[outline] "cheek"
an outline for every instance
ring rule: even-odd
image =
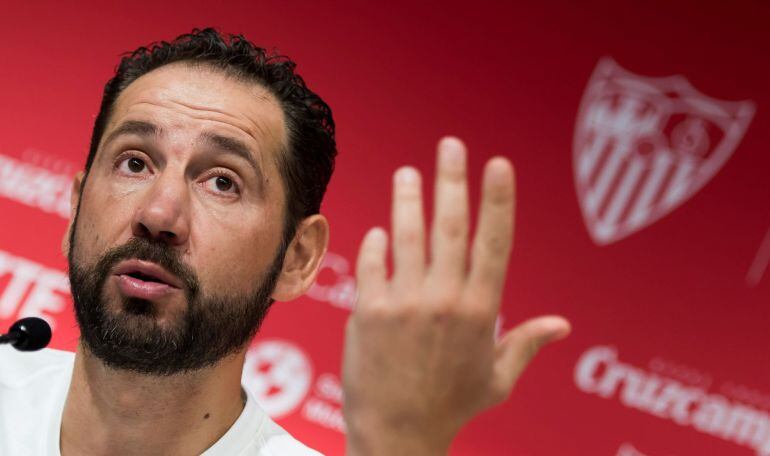
[[[117,197],[108,191],[94,192],[89,191],[92,183],[88,183],[81,199],[76,230],[75,249],[76,260],[91,262],[95,256],[103,253],[108,249],[121,243],[121,236],[126,238],[122,242],[128,239],[125,233],[130,233],[130,214],[131,198],[121,198]],[[108,188],[97,182],[93,182],[95,188]]]
[[[241,222],[234,224],[221,224],[202,226],[193,240],[193,252],[198,252],[194,261],[198,273],[205,287],[213,293],[223,293],[227,294],[251,292],[268,269],[272,265],[280,243],[282,225],[251,220],[240,218]],[[199,248],[195,249],[196,244]]]

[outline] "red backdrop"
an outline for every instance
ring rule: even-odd
[[[478,185],[482,163],[496,153],[511,157],[517,168],[519,197],[516,243],[501,318],[504,329],[536,313],[560,313],[570,317],[575,329],[570,339],[544,351],[520,381],[510,401],[476,418],[457,439],[452,454],[613,455],[770,454],[770,370],[766,354],[770,280],[764,271],[770,256],[770,119],[769,7],[759,2],[562,2],[549,5],[508,5],[481,2],[387,4],[300,2],[157,2],[4,4],[0,16],[0,315],[0,330],[22,315],[42,315],[55,326],[53,347],[73,350],[77,338],[59,243],[67,222],[69,179],[83,164],[100,93],[122,51],[211,24],[292,56],[310,85],[329,101],[337,119],[340,156],[323,210],[332,223],[331,251],[317,285],[302,300],[275,306],[249,354],[244,380],[278,422],[307,444],[329,454],[343,454],[339,377],[343,329],[353,291],[352,262],[366,228],[388,223],[390,173],[401,164],[412,164],[432,176],[435,143],[442,134],[459,135],[470,145],[473,187]]]

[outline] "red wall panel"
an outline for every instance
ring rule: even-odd
[[[477,187],[483,162],[497,153],[511,157],[517,169],[518,203],[516,243],[501,316],[504,329],[536,313],[562,313],[571,319],[575,331],[568,340],[545,350],[520,381],[510,401],[478,417],[459,435],[453,454],[611,455],[770,454],[770,370],[767,357],[770,286],[764,270],[770,257],[770,128],[769,7],[759,2],[562,2],[512,5],[507,2],[365,4],[353,2],[232,2],[225,6],[195,1],[113,4],[101,2],[5,4],[0,19],[0,255],[0,328],[27,314],[42,315],[55,325],[53,347],[73,349],[77,340],[60,243],[67,224],[69,179],[83,164],[102,89],[121,53],[153,40],[168,39],[193,28],[211,25],[242,34],[263,46],[276,47],[299,62],[300,74],[331,104],[337,121],[340,156],[323,208],[332,225],[331,252],[316,287],[299,301],[275,306],[249,354],[244,380],[283,426],[311,446],[330,454],[342,454],[339,375],[343,329],[354,287],[352,262],[365,229],[388,223],[390,173],[404,163],[425,171],[430,189],[435,143],[442,134],[458,135],[469,144],[472,184]],[[582,189],[595,187],[603,172],[609,174],[602,215],[606,214],[632,165],[628,155],[644,157],[644,167],[626,202],[639,198],[641,182],[653,174],[655,153],[670,153],[700,170],[721,146],[726,158],[712,173],[684,175],[676,203],[660,218],[615,237],[597,238]],[[576,170],[588,147],[612,125],[621,126],[601,163],[582,188]],[[603,98],[591,96],[602,59],[611,59],[628,72],[626,82]],[[687,108],[649,126],[649,136],[642,135],[645,109],[668,109],[673,100]],[[607,111],[587,127],[580,107],[605,100]],[[639,102],[626,120],[620,119],[624,99]],[[610,174],[607,159],[622,152],[620,170]],[[715,100],[742,102],[742,115]],[[717,115],[703,107],[706,99],[726,109]],[[724,142],[729,125],[741,131]],[[674,126],[691,119],[676,138]],[[660,78],[679,74],[679,83]]]

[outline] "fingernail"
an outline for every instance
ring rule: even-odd
[[[488,170],[489,176],[492,181],[497,184],[503,184],[507,182],[510,178],[511,173],[511,169],[510,165],[507,160],[499,157],[495,157],[489,161],[488,166]]]
[[[448,139],[443,141],[440,158],[443,164],[453,166],[462,165],[465,161],[465,152],[460,143],[456,140],[450,140]]]
[[[387,234],[384,229],[379,227],[374,227],[369,233],[371,240],[374,244],[378,246],[385,245],[387,242]]]
[[[569,321],[559,316],[554,316],[550,322],[552,329],[552,333],[549,342],[554,342],[566,338],[571,332],[571,325]]]
[[[417,182],[419,176],[417,171],[413,168],[409,167],[405,167],[400,169],[397,173],[396,177],[398,182],[406,184],[411,184]]]

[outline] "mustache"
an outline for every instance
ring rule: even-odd
[[[104,253],[97,263],[94,269],[100,272],[103,280],[105,281],[110,272],[117,264],[124,260],[135,259],[156,263],[179,278],[184,285],[189,298],[193,298],[199,293],[200,283],[193,269],[182,260],[179,252],[165,243],[145,238],[134,237],[122,245],[113,248]]]

